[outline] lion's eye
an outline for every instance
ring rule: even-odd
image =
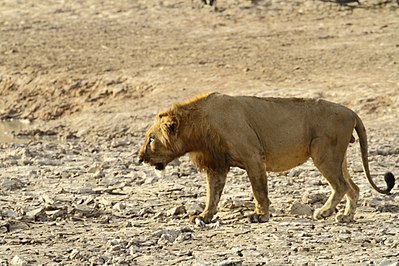
[[[154,139],[154,137],[150,137],[148,141],[148,145],[151,145],[153,143]]]

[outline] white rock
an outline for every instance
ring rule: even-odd
[[[40,208],[35,209],[30,211],[26,213],[26,217],[29,219],[35,220],[38,217],[44,213],[44,209],[40,207]]]
[[[13,266],[24,266],[28,265],[28,261],[24,258],[18,255],[15,255],[10,262],[10,265]]]
[[[392,260],[388,259],[384,259],[380,262],[379,266],[399,266],[399,260]]]
[[[62,217],[66,215],[66,211],[61,209],[57,209],[59,210],[47,211],[45,212],[48,218],[51,218],[49,219],[54,220],[58,218],[58,217]]]
[[[80,251],[76,249],[73,249],[70,254],[69,257],[71,259],[73,259],[78,258]]]
[[[115,204],[114,205],[112,208],[114,210],[121,212],[126,209],[126,204],[122,202],[119,202]]]

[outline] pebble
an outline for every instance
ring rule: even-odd
[[[21,256],[17,255],[16,255],[11,259],[10,264],[10,266],[25,266],[29,265],[28,260]]]
[[[93,174],[97,172],[102,170],[101,166],[99,165],[101,164],[95,163],[87,169],[87,173],[89,173]]]
[[[25,185],[20,179],[13,177],[15,178],[9,178],[8,180],[6,177],[2,184],[2,188],[5,190],[12,191],[23,188]]]
[[[5,211],[4,209],[1,213],[1,215],[7,217],[11,218],[15,218],[19,216],[19,214],[13,210],[7,209]]]
[[[232,259],[229,259],[225,260],[217,264],[219,266],[241,266],[243,264],[243,260]]]
[[[60,166],[62,165],[62,161],[56,160],[46,159],[48,160],[41,160],[37,162],[38,165],[43,166]]]
[[[389,259],[384,259],[377,265],[380,266],[399,266],[399,259],[395,260]]]
[[[187,213],[186,207],[183,205],[179,205],[181,206],[174,207],[167,212],[167,215],[170,216],[174,216],[183,215]]]
[[[181,233],[181,231],[179,230],[162,230],[158,232],[154,235],[160,235],[160,236],[157,243],[161,245],[164,245],[169,243],[173,243]]]
[[[154,212],[152,209],[148,208],[142,208],[138,213],[138,215],[142,217],[148,214],[153,214]]]
[[[44,208],[40,207],[41,208],[37,208],[30,211],[26,213],[26,216],[28,219],[35,220],[40,216],[44,214]]]
[[[120,212],[124,211],[126,208],[126,204],[122,202],[119,202],[115,204],[114,205],[112,208],[112,209],[117,211]]]
[[[305,204],[301,203],[297,201],[290,206],[289,211],[292,214],[297,215],[312,216],[313,212],[313,211],[311,207]]]
[[[305,204],[311,204],[320,203],[324,203],[327,199],[327,195],[324,193],[312,193],[306,192],[302,194],[301,198],[301,202]]]
[[[197,215],[201,213],[202,213],[203,209],[204,209],[203,205],[201,205],[195,202],[196,203],[188,204],[187,209],[187,214],[191,216],[192,215]]]
[[[163,245],[176,242],[180,242],[191,239],[193,230],[191,228],[187,227],[180,227],[182,228],[172,229],[161,229],[154,233],[153,235],[158,238],[157,244]]]
[[[98,217],[100,214],[100,212],[94,208],[89,206],[81,205],[79,205],[74,207],[72,212],[74,213],[74,216],[79,217],[88,217],[86,218],[93,217]]]
[[[72,259],[77,259],[79,257],[80,253],[80,251],[76,249],[73,249],[70,253],[69,258]]]
[[[304,173],[304,169],[297,167],[299,168],[294,168],[289,171],[288,176],[289,177],[295,177],[299,176],[303,171]]]
[[[49,219],[50,220],[56,220],[58,218],[65,216],[67,214],[66,210],[58,209],[59,210],[47,211],[45,213]]]

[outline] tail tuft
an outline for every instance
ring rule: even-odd
[[[387,187],[386,192],[390,192],[393,188],[395,184],[395,179],[394,175],[390,172],[386,172],[384,176],[384,179],[387,185]]]

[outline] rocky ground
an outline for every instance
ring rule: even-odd
[[[216,91],[236,95],[315,97],[338,102],[357,111],[368,128],[370,165],[373,178],[383,187],[382,174],[388,170],[399,175],[399,38],[399,5],[394,1],[368,0],[345,5],[313,0],[270,1],[218,0],[218,12],[211,12],[209,7],[198,8],[197,2],[172,0],[142,1],[115,0],[58,1],[6,0],[0,3],[0,119],[0,249],[0,265],[332,265],[399,265],[399,186],[395,186],[392,195],[380,195],[371,189],[362,172],[358,142],[348,150],[350,171],[361,192],[355,224],[338,224],[331,218],[321,221],[311,220],[311,212],[324,202],[329,193],[328,185],[310,161],[288,172],[269,174],[273,218],[266,224],[250,224],[245,217],[253,208],[251,188],[244,171],[232,168],[222,199],[218,216],[213,223],[203,228],[187,224],[188,215],[202,211],[205,197],[205,180],[185,156],[169,167],[165,176],[157,177],[153,170],[137,164],[136,156],[146,129],[156,113],[172,103],[205,91]]]

